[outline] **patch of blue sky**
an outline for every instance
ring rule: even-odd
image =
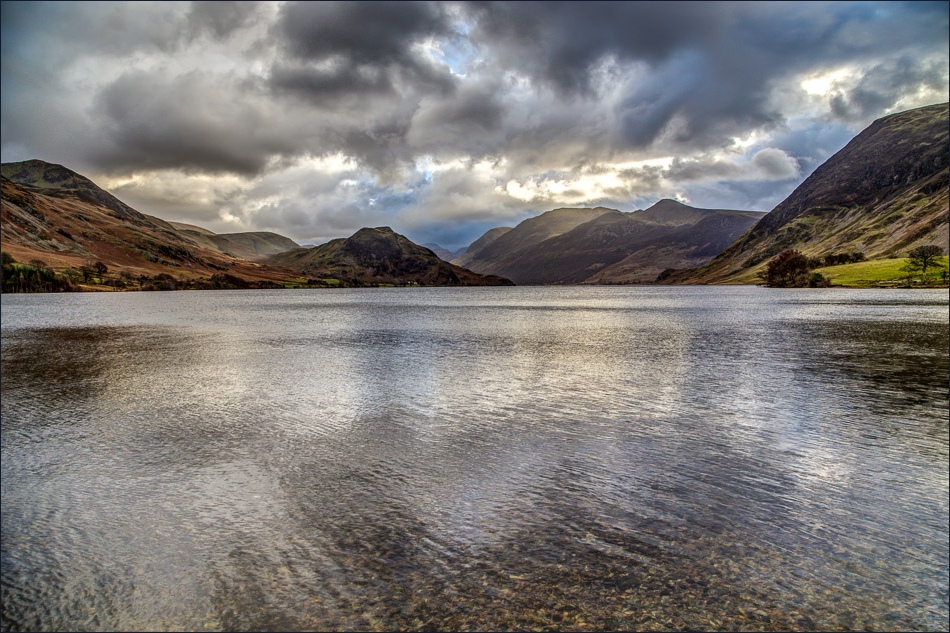
[[[454,75],[462,77],[466,76],[470,69],[470,63],[476,55],[476,50],[469,37],[470,26],[464,20],[456,21],[456,31],[455,36],[441,39],[431,47],[434,58],[448,66]]]

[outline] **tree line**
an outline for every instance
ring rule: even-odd
[[[810,287],[829,287],[832,280],[813,270],[821,267],[865,261],[865,254],[858,252],[832,254],[821,258],[811,258],[796,249],[789,249],[780,253],[768,263],[765,270],[759,276],[767,287],[793,288]],[[940,270],[943,283],[947,283],[947,269],[941,265],[939,260],[943,255],[943,249],[936,245],[923,245],[909,251],[907,261],[901,269],[909,283],[913,277],[919,273],[921,283],[928,283],[928,270]]]
[[[208,278],[198,279],[176,278],[165,272],[151,276],[142,274],[137,276],[125,270],[109,275],[109,267],[101,261],[89,262],[77,267],[70,267],[58,272],[54,271],[43,261],[35,259],[27,263],[19,262],[8,253],[2,252],[2,275],[0,279],[0,289],[4,293],[37,293],[81,291],[80,284],[91,284],[107,286],[119,290],[164,291],[191,289],[250,289],[283,288],[282,284],[266,281],[248,281],[226,273],[217,273]]]

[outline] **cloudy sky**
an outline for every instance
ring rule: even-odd
[[[223,232],[270,229],[311,245],[351,234],[361,226],[390,226],[417,242],[460,248],[488,230],[561,206],[607,206],[628,212],[647,207],[662,198],[675,198],[697,207],[769,210],[870,122],[885,114],[948,100],[948,2],[392,2],[2,2],[2,7],[2,162],[40,158],[79,171],[142,212]]]

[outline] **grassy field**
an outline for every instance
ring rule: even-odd
[[[833,286],[862,287],[908,287],[908,273],[902,270],[908,260],[904,257],[895,259],[875,260],[819,268],[814,271],[828,278]],[[948,257],[938,258],[939,265],[928,271],[927,284],[922,284],[919,273],[912,276],[912,286],[918,286],[925,285],[938,287],[947,285],[946,277],[941,276],[941,268],[946,271],[948,263]]]

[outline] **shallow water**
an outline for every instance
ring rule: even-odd
[[[2,295],[2,625],[4,630],[565,629],[948,629],[948,303],[946,291],[775,290],[751,287],[569,287]]]

